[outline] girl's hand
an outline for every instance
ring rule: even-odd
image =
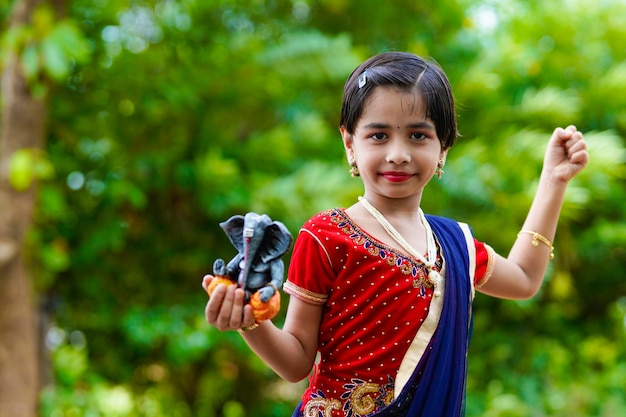
[[[235,285],[231,285],[219,284],[213,291],[206,306],[205,313],[207,322],[222,331],[231,330],[237,330],[247,326],[251,326],[255,321],[253,314],[252,307],[244,302],[245,294],[243,290]],[[202,285],[206,292],[210,282],[214,278],[211,274],[203,277]]]
[[[548,172],[552,178],[564,182],[568,182],[573,178],[587,165],[589,158],[586,143],[581,132],[577,131],[576,126],[570,125],[566,129],[560,128],[555,129],[548,145],[544,160],[544,172]]]

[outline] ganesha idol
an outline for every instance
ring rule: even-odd
[[[284,271],[284,264],[281,258],[287,251],[292,241],[292,237],[289,231],[283,223],[271,219],[268,215],[251,212],[244,215],[236,215],[219,224],[224,231],[233,245],[238,251],[237,255],[226,264],[223,259],[217,259],[213,266],[213,274],[215,278],[211,280],[207,290],[210,295],[218,284],[237,285],[245,291],[245,300],[252,306],[256,322],[273,318],[280,309],[280,289],[283,283]]]

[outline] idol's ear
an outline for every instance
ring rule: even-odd
[[[273,221],[265,230],[263,241],[257,253],[265,263],[279,258],[286,253],[290,246],[292,241],[292,235],[284,224],[278,221]]]
[[[225,221],[218,224],[224,231],[233,245],[241,254],[244,250],[243,239],[244,215],[235,215]]]

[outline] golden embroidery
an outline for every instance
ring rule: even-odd
[[[391,404],[391,403],[394,399],[394,392],[393,388],[389,389],[391,390],[388,390],[385,396],[382,400],[383,401],[385,405]],[[392,385],[389,386],[392,387],[394,386]]]
[[[347,390],[340,396],[341,400],[332,398],[327,398],[323,392],[319,390],[311,393],[311,397],[304,407],[303,415],[306,417],[331,417],[334,410],[341,410],[345,416],[360,417],[370,414],[392,402],[394,397],[393,391],[394,387],[393,378],[388,375],[388,383],[382,385],[357,379],[352,379],[350,383],[343,384],[343,388]]]
[[[295,285],[290,281],[286,281],[282,289],[287,293],[293,295],[306,301],[309,301],[315,304],[323,304],[328,300],[328,295],[318,294]]]
[[[380,251],[378,247],[371,245],[370,245],[368,249],[369,253],[373,256],[378,256],[380,255]]]
[[[359,245],[363,245],[367,241],[365,237],[361,235],[356,235],[358,236],[353,236],[353,240],[355,244]]]
[[[376,408],[376,404],[374,398],[372,398],[371,394],[376,394],[379,390],[379,385],[372,383],[365,383],[357,387],[352,393],[349,400],[355,413],[361,415],[365,415],[373,412]]]
[[[400,269],[403,274],[408,275],[410,274],[412,270],[412,266],[405,263],[404,262],[400,268]]]
[[[487,251],[488,256],[488,260],[487,267],[485,273],[483,277],[475,287],[476,289],[480,288],[488,282],[491,277],[495,260],[495,253],[493,249],[489,245],[485,244],[485,247]]]
[[[424,266],[414,261],[410,258],[398,255],[389,247],[370,240],[339,210],[327,210],[326,214],[330,217],[331,221],[337,225],[343,233],[347,234],[351,238],[355,245],[363,246],[370,255],[384,259],[389,266],[398,268],[403,275],[413,275],[412,286],[415,288],[420,288],[422,296],[424,293],[424,289],[433,287],[422,270]],[[441,259],[439,254],[434,270],[441,271]]]
[[[412,284],[413,288],[418,288],[425,283],[428,285],[432,286],[432,285],[427,279],[426,275],[422,269],[418,270],[418,277],[412,280]]]
[[[316,398],[318,399],[312,399],[308,401],[304,409],[303,414],[306,417],[318,417],[320,412],[323,412],[323,417],[332,417],[333,410],[337,410],[341,409],[341,402],[336,399]]]

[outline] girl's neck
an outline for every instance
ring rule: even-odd
[[[374,194],[365,193],[363,197],[383,215],[389,220],[394,219],[409,221],[419,219],[419,211],[421,199],[421,195],[416,195],[405,198],[390,198]]]
[[[424,243],[420,238],[407,239],[365,198],[360,197],[359,200],[360,204],[372,215],[396,244],[400,246],[405,252],[421,262],[426,269],[428,275],[428,279],[434,287],[434,296],[438,298],[441,294],[442,276],[436,268],[437,254],[437,247],[434,235],[427,220],[420,209],[418,212],[421,224],[425,232],[426,248],[426,255],[422,255],[421,249],[416,249]],[[417,230],[410,230],[408,236],[414,236]],[[415,241],[420,245],[414,245]]]
[[[408,243],[420,253],[426,253],[427,247],[426,231],[423,225],[419,210],[419,203],[415,201],[409,202],[404,199],[378,199],[374,202],[364,197],[369,204],[375,208]],[[407,253],[389,234],[375,217],[368,210],[361,201],[346,210],[347,213],[355,223],[375,238],[380,241],[403,252]]]

